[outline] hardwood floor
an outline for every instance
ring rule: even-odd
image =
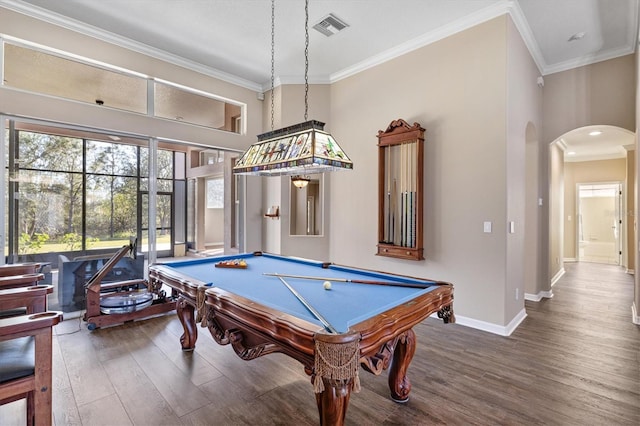
[[[413,387],[408,404],[396,404],[389,399],[386,375],[376,376],[361,372],[362,392],[352,395],[347,414],[347,425],[640,425],[640,327],[630,322],[634,278],[615,266],[587,263],[570,263],[565,266],[567,273],[553,288],[554,297],[540,302],[526,302],[527,317],[511,337],[503,337],[453,324],[446,325],[435,319],[429,319],[415,328],[419,345],[409,371]],[[178,342],[182,329],[174,313],[149,320],[89,332],[79,319],[68,320],[56,327],[54,343],[54,421],[59,425],[316,425],[318,416],[311,384],[298,363],[282,355],[271,355],[248,362],[240,360],[229,346],[218,346],[204,329],[200,329],[197,347],[193,353],[183,353]],[[23,424],[20,401],[0,408],[0,425]]]

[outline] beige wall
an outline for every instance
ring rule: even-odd
[[[635,249],[636,245],[635,240],[635,201],[637,189],[635,177],[636,173],[635,160],[636,150],[627,151],[626,162],[626,199],[624,219],[626,222],[626,237],[624,249],[624,256],[626,259],[626,264],[628,271],[635,272]]]
[[[577,259],[576,247],[578,222],[577,213],[577,184],[582,183],[618,182],[622,183],[626,183],[626,158],[608,160],[577,162],[570,162],[564,163],[564,239],[563,243],[564,247],[564,259],[573,260]]]
[[[543,232],[546,207],[546,202],[542,199],[541,188],[541,181],[547,177],[543,175],[543,163],[541,157],[541,147],[546,145],[540,142],[540,134],[539,127],[529,123],[526,134],[526,164],[525,219],[524,234],[525,232],[524,290],[527,295],[538,295],[544,288],[548,288],[549,281],[547,267],[548,232]]]
[[[540,285],[542,275],[537,272],[538,259],[540,255],[539,247],[541,246],[539,220],[540,210],[537,205],[539,176],[538,171],[540,141],[537,136],[542,120],[542,90],[537,84],[538,70],[516,27],[511,20],[507,19],[507,119],[506,168],[507,222],[496,230],[504,232],[507,243],[505,257],[506,278],[505,289],[505,322],[509,322],[519,314],[524,316],[524,294],[529,286]],[[511,222],[515,225],[512,233],[508,228]],[[537,167],[526,167],[533,164]],[[527,277],[532,270],[536,271]]]
[[[634,100],[635,86],[634,75],[635,71],[634,54],[621,57],[545,76],[544,97],[544,139],[550,143],[567,132],[585,126],[597,124],[608,124],[635,131]]]
[[[330,259],[329,244],[331,224],[329,218],[330,203],[327,194],[331,192],[329,179],[325,176],[320,183],[323,193],[322,214],[324,219],[323,234],[311,236],[298,235],[290,236],[290,193],[291,189],[290,176],[281,177],[281,196],[284,215],[281,225],[281,243],[280,252],[284,255],[289,255],[320,260]],[[329,85],[310,85],[308,96],[308,120],[316,120],[326,123],[325,130],[331,132],[330,110],[331,103],[330,99],[331,93]],[[282,112],[283,126],[291,125],[304,122],[304,85],[284,85],[283,90],[283,103]],[[337,141],[341,146],[341,139],[336,136]]]
[[[323,234],[314,236],[290,235],[290,223],[291,219],[290,208],[290,176],[272,177],[263,179],[262,209],[265,213],[267,208],[277,204],[280,208],[280,220],[264,219],[263,235],[264,249],[268,252],[322,260],[329,259],[329,232],[330,228],[329,215],[330,202],[326,195],[329,191],[329,179],[321,179],[321,185],[324,189],[322,206],[323,222]],[[304,122],[304,85],[282,85],[274,88],[274,130]],[[308,95],[308,120],[316,120],[326,123],[325,130],[330,131],[329,117],[330,99],[330,85],[310,85]],[[262,112],[264,125],[264,132],[271,130],[271,100],[270,90],[265,93]]]
[[[564,192],[565,188],[564,181],[564,153],[560,147],[556,144],[552,144],[549,149],[550,188],[549,209],[549,266],[549,277],[553,280],[557,279],[563,273],[564,237]],[[541,291],[551,291],[551,282],[549,282]]]
[[[545,84],[543,92],[543,120],[544,124],[542,142],[546,144],[554,142],[567,132],[582,127],[592,125],[612,125],[635,131],[635,100],[634,95],[636,91],[635,70],[635,54],[621,57],[545,76]],[[555,234],[564,229],[564,215],[553,209],[554,203],[564,203],[564,196],[559,186],[552,181],[541,185],[544,192],[543,199],[549,199],[548,233],[549,237],[548,248],[549,272],[551,278],[559,276],[563,269],[560,261],[564,254],[564,234]],[[549,170],[548,176],[552,176],[560,171]],[[550,168],[555,164],[550,156],[548,162]],[[557,167],[562,167],[562,163],[556,163]]]
[[[635,186],[636,192],[635,205],[633,250],[635,261],[635,265],[640,265],[640,235],[638,231],[638,223],[637,216],[640,209],[640,198],[638,195],[638,185],[640,184],[638,180],[638,173],[640,173],[640,149],[637,148],[640,117],[640,92],[638,88],[640,84],[640,56],[636,51],[635,60],[635,76],[634,81],[636,85],[636,89],[634,93],[636,94],[635,101],[635,116],[636,120],[634,128],[636,136],[635,167]],[[634,301],[632,309],[634,317],[633,319],[636,324],[640,324],[640,273],[635,273],[635,282]]]
[[[333,84],[331,88],[331,130],[354,162],[354,172],[331,174],[331,258],[346,264],[450,281],[456,285],[456,312],[461,316],[504,326],[511,320],[505,313],[505,301],[507,249],[506,235],[508,207],[507,191],[517,191],[517,187],[507,189],[507,156],[517,161],[524,171],[524,146],[507,151],[507,18],[503,16]],[[425,129],[425,261],[416,262],[375,256],[377,235],[377,131],[386,128],[389,122],[401,117],[410,123],[419,122]],[[524,145],[526,117],[519,117],[519,136],[512,143]],[[493,233],[483,233],[483,221],[493,222]],[[521,186],[525,178],[519,177],[513,185]],[[515,220],[521,224],[523,212],[518,212]],[[523,265],[519,256],[515,261]],[[528,84],[535,86],[535,79]]]

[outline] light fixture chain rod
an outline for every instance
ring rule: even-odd
[[[271,3],[271,90],[270,94],[271,100],[271,130],[274,131],[274,100],[275,62],[275,0],[272,0]]]
[[[309,17],[308,8],[309,0],[305,0],[305,106],[304,121],[307,121],[308,117],[308,92],[309,88],[308,79],[308,71],[309,65],[308,54],[309,42],[308,21]]]

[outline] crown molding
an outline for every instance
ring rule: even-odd
[[[546,62],[517,0],[502,0],[487,7],[442,27],[364,60],[352,66],[326,76],[314,76],[309,79],[309,84],[331,84],[435,42],[488,21],[505,14],[510,16],[542,76],[635,53],[635,46],[602,52],[588,57],[583,57],[549,66]],[[227,73],[132,40],[17,0],[0,0],[0,6],[49,23],[170,63],[242,87],[258,92],[270,91],[270,83],[258,83]],[[277,76],[278,84],[304,84],[303,76]],[[630,41],[638,38],[638,20],[634,19],[635,24],[629,26]],[[629,12],[630,16],[637,17],[639,12],[637,2],[632,2]]]
[[[333,83],[361,72],[408,53],[415,50],[443,39],[505,14],[510,13],[516,8],[519,10],[515,0],[503,0],[437,29],[373,56],[352,66],[332,74],[329,77],[329,81]],[[526,22],[520,10],[521,21]],[[533,41],[533,36],[529,38]]]
[[[242,87],[258,92],[262,91],[262,85],[257,83],[193,61],[180,57],[150,46],[78,21],[19,1],[11,0],[0,0],[0,6],[31,17],[81,34],[130,50],[215,78]]]
[[[518,2],[516,1],[511,1],[508,10],[513,22],[530,54],[539,71],[543,75],[545,75],[544,70],[546,66],[544,58],[531,29]]]
[[[586,56],[562,62],[551,66],[547,66],[543,68],[543,75],[547,75],[568,70],[575,68],[592,64],[616,58],[634,53],[635,49],[631,47],[626,47],[624,48],[605,51],[594,55]]]

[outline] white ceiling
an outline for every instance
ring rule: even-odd
[[[309,83],[330,83],[507,12],[511,15],[540,70],[543,75],[632,53],[635,49],[638,29],[638,0],[309,0]],[[0,0],[0,5],[33,16],[191,68],[258,91],[270,88],[271,58],[271,0],[105,0]],[[275,72],[278,83],[302,83],[304,74],[304,0],[275,0]],[[350,26],[329,38],[311,28],[331,12]],[[581,40],[569,41],[572,35],[585,33]]]
[[[628,150],[633,150],[635,142],[635,134],[627,130],[613,126],[589,126],[576,129],[562,136],[558,142],[564,149],[566,162],[573,162],[599,160],[622,158],[626,157]]]

